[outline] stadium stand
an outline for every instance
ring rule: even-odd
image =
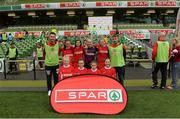
[[[49,31],[53,28],[54,28],[58,30],[77,30],[77,25],[37,25],[35,26],[31,25],[28,25],[24,26],[9,26],[6,28],[2,30],[5,31],[17,31],[18,28],[18,31],[24,31],[22,30],[33,31]]]

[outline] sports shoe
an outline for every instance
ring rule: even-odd
[[[51,94],[51,90],[48,91],[48,96],[52,95]]]
[[[158,88],[158,85],[153,84],[151,87],[153,89]]]
[[[165,87],[163,86],[161,86],[160,89],[165,89]]]

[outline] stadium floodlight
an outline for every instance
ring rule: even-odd
[[[34,18],[38,18],[40,16],[31,16]]]
[[[49,15],[49,17],[56,17],[56,15]]]
[[[70,15],[75,15],[75,11],[67,11],[67,13],[70,17]]]
[[[145,13],[142,15],[147,16],[151,15],[149,14],[151,13]]]
[[[126,13],[129,14],[133,14],[134,12],[134,10],[127,10]]]
[[[154,10],[148,10],[147,13],[152,14],[157,12]]]
[[[7,14],[9,15],[7,16],[11,17],[15,17],[17,15],[13,12],[11,12]]]
[[[36,16],[36,13],[34,12],[28,12],[28,16]]]
[[[167,10],[166,13],[169,14],[173,14],[174,12],[174,10]]]
[[[165,16],[169,14],[165,13],[161,13],[161,15],[164,15]]]
[[[113,10],[109,10],[108,9],[107,14],[114,14],[116,12]]]
[[[46,15],[50,16],[54,16],[55,15],[54,11],[49,11],[45,13],[47,14]]]
[[[94,11],[86,11],[86,15],[93,15],[94,13]]]

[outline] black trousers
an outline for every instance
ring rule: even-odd
[[[41,61],[39,61],[39,64],[40,68],[43,68],[43,62]],[[38,60],[43,60],[43,58],[42,57],[38,57]]]
[[[54,87],[58,82],[58,74],[56,73],[56,69],[60,68],[59,67],[59,65],[55,65],[57,66],[45,66],[45,70],[47,78],[47,85],[48,91],[51,90],[52,90],[52,76],[53,74],[54,83]]]
[[[167,64],[169,63],[156,63],[154,67],[154,69],[152,73],[152,78],[154,85],[158,85],[157,75],[159,70],[161,71],[161,75],[162,77],[160,86],[163,87],[167,86],[166,85],[167,75]]]
[[[14,68],[15,71],[17,71],[17,69],[16,62],[9,62],[9,71],[12,72]],[[16,58],[9,58],[9,60],[16,60]]]
[[[120,84],[121,82],[122,86],[124,84],[125,76],[125,67],[115,67],[116,73],[118,78],[117,78]]]

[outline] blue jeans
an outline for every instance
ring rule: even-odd
[[[177,72],[180,72],[180,62],[174,62],[173,64],[172,77],[172,83],[174,88],[176,89],[177,87],[178,74],[180,74]]]

